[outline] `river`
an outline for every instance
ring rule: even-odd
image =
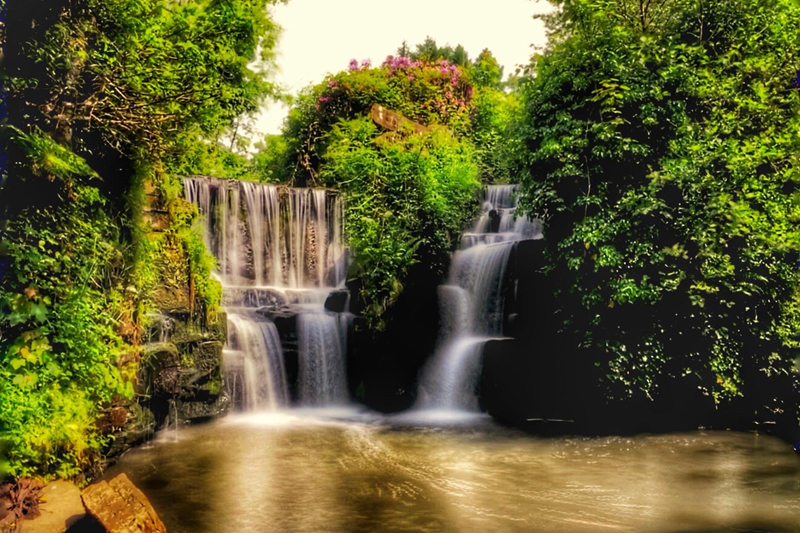
[[[417,414],[386,417],[338,412],[293,410],[269,414],[231,416],[214,423],[163,433],[157,441],[126,453],[107,475],[125,472],[147,494],[171,533],[362,532],[704,532],[743,531],[800,532],[800,457],[779,439],[750,433],[702,431],[677,434],[595,438],[575,437],[542,438],[497,426],[483,415],[452,422],[428,419]]]

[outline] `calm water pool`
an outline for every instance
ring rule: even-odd
[[[767,436],[732,432],[699,432],[653,436],[598,438],[537,438],[500,428],[483,418],[465,419],[452,423],[406,416],[393,418],[363,417],[337,418],[318,413],[287,412],[283,414],[231,417],[212,424],[164,434],[158,442],[127,453],[108,475],[124,470],[152,501],[171,533],[274,532],[687,532],[754,531],[800,532],[800,459],[784,442]]]

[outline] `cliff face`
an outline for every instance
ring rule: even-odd
[[[178,195],[168,195],[169,186],[157,185],[150,181],[145,184],[141,223],[145,273],[140,275],[143,282],[139,288],[145,302],[138,317],[139,361],[133,400],[113,406],[99,424],[102,430],[114,436],[105,454],[111,460],[127,449],[152,438],[157,431],[179,425],[211,420],[226,413],[230,404],[222,383],[222,364],[223,346],[226,339],[226,316],[219,310],[218,283],[209,276],[214,262],[206,258],[201,238],[191,227],[195,215],[190,205]]]

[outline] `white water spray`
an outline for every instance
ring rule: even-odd
[[[228,312],[228,340],[224,355],[225,385],[237,410],[269,410],[289,405],[289,391],[279,334],[274,324],[255,310],[262,307],[275,308],[292,305],[298,313],[297,330],[300,349],[300,387],[301,403],[317,405],[345,402],[347,395],[342,324],[340,317],[323,309],[326,297],[333,288],[343,284],[346,271],[346,253],[342,242],[343,206],[339,196],[326,189],[290,188],[251,182],[200,177],[184,179],[187,200],[197,206],[204,224],[203,233],[206,244],[218,259],[218,274],[223,286],[223,304]]]
[[[481,371],[483,346],[485,341],[502,337],[506,283],[506,270],[513,242],[528,238],[540,237],[539,223],[515,215],[517,185],[489,185],[487,191],[482,214],[471,231],[463,235],[460,249],[453,257],[447,283],[439,288],[441,319],[441,326],[437,351],[427,365],[421,377],[418,408],[454,411],[478,411],[478,401],[476,390]]]

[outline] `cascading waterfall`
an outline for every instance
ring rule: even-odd
[[[262,410],[288,404],[289,396],[279,334],[274,324],[252,311],[242,311],[228,313],[228,335],[227,346],[224,352],[223,372],[225,376],[226,387],[234,404],[246,410]]]
[[[462,235],[461,245],[462,249],[481,244],[487,244],[541,238],[541,228],[538,221],[532,221],[525,217],[516,217],[517,202],[515,193],[519,190],[519,185],[515,184],[507,185],[490,185],[487,189],[481,215],[476,221],[472,229]]]
[[[312,312],[303,314],[298,317],[298,326],[300,381],[299,385],[300,401],[302,405],[315,406],[343,404],[347,401],[347,390],[344,360],[344,340],[340,332],[339,318],[330,314]]]
[[[325,299],[332,289],[343,284],[346,271],[346,254],[342,242],[343,207],[340,197],[325,189],[291,188],[251,182],[200,177],[191,177],[184,180],[187,201],[196,205],[204,220],[204,237],[206,244],[218,259],[218,274],[223,286],[223,303],[228,313],[228,340],[224,355],[225,385],[235,407],[240,410],[260,410],[277,408],[289,404],[289,393],[280,338],[275,324],[256,310],[292,306],[298,312],[297,325],[300,365],[299,387],[301,403],[309,405],[325,405],[347,401],[344,333],[341,329],[341,317],[324,309]]]
[[[513,242],[541,236],[539,224],[515,215],[516,203],[515,195],[518,185],[489,185],[481,215],[470,232],[463,234],[461,249],[455,253],[446,284],[439,287],[441,322],[438,349],[421,376],[418,408],[475,412],[479,407],[475,391],[480,374],[483,344],[488,340],[502,336],[506,270]]]

